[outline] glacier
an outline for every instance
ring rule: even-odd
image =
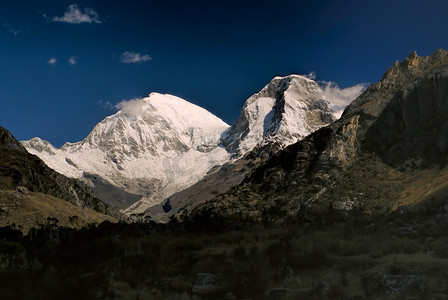
[[[107,202],[122,209],[126,214],[141,213],[148,208],[161,202],[169,196],[190,186],[202,179],[210,170],[244,156],[256,146],[274,140],[285,147],[295,142],[336,119],[331,101],[316,82],[306,76],[298,75],[290,75],[283,77],[276,77],[259,92],[254,94],[246,101],[236,122],[231,126],[201,107],[173,95],[152,93],[147,97],[123,102],[118,105],[120,110],[98,123],[84,140],[74,143],[66,143],[59,149],[37,137],[22,143],[29,152],[38,156],[51,168],[67,176],[80,179],[91,186]],[[128,200],[123,199],[129,194]]]
[[[228,161],[229,155],[225,149],[219,146],[220,135],[230,126],[204,109],[175,96],[153,93],[145,98],[134,100],[115,114],[102,120],[83,141],[75,143],[66,143],[59,150],[47,142],[37,138],[22,142],[29,152],[38,156],[50,167],[58,172],[70,177],[78,178],[94,187],[87,174],[96,174],[110,183],[131,193],[142,195],[142,199],[128,210],[131,211],[142,211],[167,196],[200,180],[209,169]]]

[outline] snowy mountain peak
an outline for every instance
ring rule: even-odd
[[[271,84],[277,81],[288,82],[292,81],[303,82],[315,83],[316,82],[309,77],[304,75],[294,74],[289,74],[291,75],[283,76],[276,76],[271,80],[270,84]]]
[[[149,97],[122,102],[118,105],[120,109],[117,113],[106,118],[98,124],[95,127],[80,147],[90,147],[99,148],[106,152],[115,152],[137,157],[142,153],[150,152],[153,156],[180,154],[192,148],[199,149],[208,149],[216,145],[222,131],[229,127],[226,123],[202,108],[175,96],[156,93],[151,93]]]
[[[330,103],[322,97],[322,91],[316,82],[307,77],[299,75],[291,75],[284,77],[276,77],[259,92],[250,97],[246,102],[238,119],[223,135],[222,144],[228,151],[240,156],[249,151],[257,144],[274,138],[284,146],[291,144],[313,132],[319,128],[335,120],[334,112],[330,107]]]
[[[259,92],[250,97],[246,102],[237,121],[231,127],[208,111],[181,98],[167,94],[151,93],[148,97],[124,101],[118,104],[119,111],[99,122],[84,140],[76,143],[67,143],[59,149],[38,138],[22,142],[28,151],[40,157],[50,167],[67,176],[81,179],[91,186],[100,198],[107,200],[127,213],[142,212],[152,205],[157,204],[173,194],[192,185],[201,179],[213,168],[240,157],[251,150],[258,144],[266,143],[274,140],[284,147],[292,143],[334,120],[333,112],[316,82],[299,74],[283,77],[276,77]]]
[[[162,94],[153,92],[148,97],[121,102],[118,106],[120,110],[117,114],[123,114],[128,117],[131,122],[141,118],[147,117],[149,115],[157,114],[162,116],[179,129],[185,129],[189,127],[200,127],[204,128],[228,126],[227,124],[222,121],[217,122],[218,118],[206,110],[181,98],[167,94]]]
[[[210,168],[228,161],[229,155],[226,150],[218,146],[222,132],[230,126],[204,109],[175,96],[152,93],[148,97],[121,102],[117,113],[107,117],[95,126],[89,135],[82,141],[75,143],[66,143],[60,150],[37,138],[22,142],[28,151],[40,157],[53,169],[68,176],[82,179],[104,195],[111,185],[132,194],[130,198],[135,199],[132,195],[140,195],[144,198],[134,207],[137,211],[142,210],[177,191],[197,182]],[[121,204],[126,207],[131,203],[126,202]]]
[[[37,151],[40,152],[45,152],[51,155],[55,155],[55,153],[58,149],[56,148],[47,141],[43,140],[39,137],[35,137],[27,141],[23,141],[22,144],[25,148],[32,148]]]
[[[320,93],[321,89],[315,81],[305,76],[301,75],[292,74],[287,76],[282,77],[278,76],[274,77],[269,84],[264,87],[259,93],[254,94],[251,98],[258,95],[260,97],[268,97],[275,98],[280,92],[280,94],[290,89],[297,93],[297,96],[306,97],[315,95]]]

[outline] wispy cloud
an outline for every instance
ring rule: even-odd
[[[103,100],[99,100],[98,103],[99,106],[108,110],[114,111],[114,110],[118,109],[117,106],[108,101]]]
[[[16,36],[22,33],[28,33],[28,30],[26,29],[22,26],[14,26],[8,23],[3,23],[3,27],[7,29],[9,33],[10,33]]]
[[[320,81],[319,84],[322,89],[322,95],[332,104],[331,107],[336,113],[336,117],[340,117],[345,107],[358,97],[367,87],[368,84],[364,83],[359,84],[349,87],[341,89],[336,83],[329,81],[331,82],[324,81]]]
[[[117,104],[115,106],[116,109],[120,110],[124,113],[135,117],[142,115],[144,108],[146,104],[144,100],[136,98],[136,99],[127,100],[123,100]]]
[[[53,66],[57,63],[57,59],[55,57],[51,57],[48,61],[47,63]]]
[[[311,72],[307,75],[305,75],[306,77],[312,80],[315,80],[316,78],[316,72],[313,71]]]
[[[77,59],[76,56],[71,56],[70,58],[69,56],[68,62],[71,66],[75,65],[77,63]]]
[[[127,51],[121,55],[121,62],[124,63],[139,63],[148,61],[152,59],[149,55],[144,55],[139,53]]]
[[[91,8],[86,7],[82,12],[76,4],[71,4],[68,8],[62,17],[55,17],[51,18],[51,21],[56,22],[60,22],[72,24],[93,23],[97,23],[99,24],[104,22],[99,18],[99,14]],[[44,13],[44,18],[49,19],[45,14]]]

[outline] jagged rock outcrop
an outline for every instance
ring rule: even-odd
[[[367,151],[373,151],[389,164],[397,167],[410,160],[417,163],[421,168],[436,164],[443,168],[448,162],[447,150],[448,146],[448,57],[446,51],[440,50],[431,57],[417,57],[414,53],[400,64],[393,67],[385,74],[384,81],[393,82],[394,79],[403,83],[404,78],[413,79],[410,83],[402,85],[383,109],[382,113],[366,133],[362,147]]]
[[[221,145],[231,154],[231,160],[220,168],[216,167],[210,170],[203,179],[185,189],[171,195],[160,203],[146,210],[145,214],[157,220],[166,221],[170,216],[188,211],[220,194],[225,193],[235,186],[241,183],[245,176],[280,150],[310,134],[317,129],[336,120],[335,113],[331,108],[331,104],[323,95],[322,90],[316,82],[304,76],[298,75],[292,75],[284,77],[276,77],[259,92],[250,97],[246,102],[237,121],[222,134]]]
[[[214,198],[218,195],[228,192],[232,188],[239,185],[251,171],[265,162],[276,153],[283,149],[283,145],[275,141],[270,142],[259,145],[241,158],[227,163],[222,166],[211,169],[205,177],[198,182],[187,188],[170,196],[159,204],[151,207],[146,210],[144,216],[150,217],[153,220],[160,222],[167,222],[172,216],[190,212],[200,205]]]
[[[218,118],[201,108],[175,96],[152,93],[149,97],[133,100],[123,104],[120,111],[98,123],[86,139],[77,143],[66,143],[59,150],[47,142],[37,138],[22,142],[29,151],[44,160],[50,167],[67,176],[80,179],[89,184],[96,194],[109,203],[129,214],[144,212],[147,208],[160,203],[169,196],[190,187],[215,170],[230,161],[235,161],[258,146],[277,144],[280,149],[304,137],[319,128],[335,120],[335,113],[330,107],[330,102],[322,96],[322,91],[315,81],[297,74],[285,77],[277,77],[261,91],[248,99],[237,122],[230,127]],[[239,183],[235,181],[229,187]]]
[[[335,203],[351,203],[350,209],[361,209],[367,207],[371,210],[392,209],[401,203],[408,203],[406,199],[417,199],[406,193],[401,193],[408,186],[415,185],[419,177],[415,175],[406,181],[408,174],[397,167],[404,165],[417,167],[445,166],[448,155],[447,133],[448,81],[448,51],[440,50],[428,57],[418,57],[415,52],[401,62],[388,69],[381,80],[367,88],[365,92],[348,106],[339,120],[318,130],[299,142],[290,146],[276,154],[246,177],[240,186],[215,198],[193,212],[224,215],[241,214],[252,220],[260,220],[268,210],[281,211],[283,216],[298,213],[300,207],[320,205],[325,208]],[[423,196],[423,191],[418,191],[419,195]]]
[[[427,157],[432,156],[431,149],[423,149],[422,144],[431,143],[436,146],[438,140],[443,141],[447,139],[443,137],[446,128],[446,108],[448,104],[447,90],[448,68],[448,51],[439,50],[430,57],[418,57],[415,51],[400,63],[397,62],[387,70],[379,82],[368,87],[365,92],[361,95],[346,108],[341,119],[328,127],[332,130],[334,136],[320,156],[320,162],[324,164],[334,160],[338,166],[346,165],[354,155],[360,151],[374,152],[384,159],[386,163],[396,166],[417,152],[422,153]],[[442,141],[437,148],[439,152],[446,152]],[[423,137],[431,132],[431,139]]]
[[[3,150],[7,150],[20,152],[27,153],[26,149],[17,141],[9,131],[2,127],[0,127],[0,149]]]
[[[284,77],[276,77],[259,92],[250,97],[246,102],[237,121],[224,133],[221,143],[229,152],[236,156],[241,156],[250,151],[258,144],[274,139],[283,146],[287,146],[306,136],[325,125],[335,121],[335,113],[330,107],[330,102],[322,97],[322,90],[315,81],[304,76],[298,75],[291,75]]]

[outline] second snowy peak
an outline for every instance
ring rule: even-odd
[[[302,75],[290,75],[285,77],[276,77],[259,92],[250,97],[246,102],[237,121],[224,133],[221,143],[235,157],[239,157],[250,151],[258,144],[274,140],[283,146],[287,146],[298,141],[321,127],[336,120],[335,113],[331,108],[331,103],[326,99],[322,90],[314,80]]]

